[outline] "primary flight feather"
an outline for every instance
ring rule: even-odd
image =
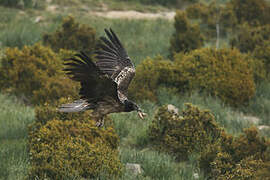
[[[65,65],[68,67],[63,70],[69,75],[72,80],[79,81],[81,85],[80,93],[81,99],[69,104],[65,104],[60,107],[58,111],[65,112],[78,112],[93,109],[93,117],[97,122],[97,126],[102,126],[104,122],[103,123],[104,116],[110,113],[137,111],[140,118],[143,118],[145,115],[138,106],[138,105],[127,98],[128,87],[135,74],[135,68],[125,49],[115,33],[111,30],[104,29],[107,37],[102,37],[99,39],[103,42],[99,44],[95,53],[97,61],[93,62],[91,58],[82,52],[69,59]]]

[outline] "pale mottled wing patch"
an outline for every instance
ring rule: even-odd
[[[122,44],[114,32],[110,29],[110,31],[109,31],[105,29],[105,32],[108,38],[104,37],[101,37],[101,41],[104,43],[99,44],[98,48],[96,52],[97,56],[95,57],[99,60],[96,63],[96,64],[102,72],[106,74],[113,79],[113,81],[117,83],[118,87],[117,86],[119,100],[122,102],[127,99],[127,93],[128,87],[135,74],[135,68]]]
[[[126,67],[116,76],[115,81],[118,85],[117,87],[118,91],[118,96],[121,102],[124,102],[127,98],[128,87],[127,84],[129,85],[135,74],[135,70],[134,68]]]

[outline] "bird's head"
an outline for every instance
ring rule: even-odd
[[[125,100],[124,102],[125,106],[125,112],[137,111],[138,113],[138,115],[142,120],[146,115],[147,114],[142,112],[142,111],[137,104],[129,100]]]

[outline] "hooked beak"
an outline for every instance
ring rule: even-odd
[[[138,116],[142,119],[144,119],[144,118],[147,114],[142,112],[142,110],[138,109],[137,112],[138,112]]]

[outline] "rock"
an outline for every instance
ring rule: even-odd
[[[270,131],[270,126],[264,125],[260,125],[262,126],[258,126],[258,129],[261,131]]]
[[[41,16],[37,16],[34,21],[34,23],[38,23],[44,20],[45,19]]]
[[[167,106],[167,108],[169,112],[173,112],[174,114],[178,115],[179,109],[178,111],[178,107],[177,109],[174,105],[170,104]]]
[[[199,174],[198,173],[194,173],[193,175],[194,179],[199,179]]]
[[[127,163],[126,165],[126,169],[131,172],[135,175],[141,174],[143,171],[140,165],[140,164]]]
[[[259,132],[262,136],[269,136],[270,134],[270,126],[266,125],[261,125],[257,127]]]
[[[261,125],[257,127],[259,132],[260,134],[261,132],[261,135],[265,136],[269,136],[270,134],[270,126],[266,125]]]

